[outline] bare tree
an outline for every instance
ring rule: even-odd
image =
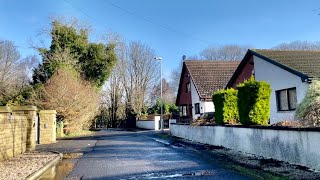
[[[166,79],[163,78],[162,81],[163,87],[162,92],[163,90],[163,102],[172,103],[176,102],[175,101],[175,93],[171,87],[169,83]],[[160,97],[161,91],[160,84],[154,86],[151,92],[150,98],[151,102],[152,105],[156,104],[156,102]]]
[[[124,89],[121,80],[121,65],[119,62],[114,69],[109,79],[109,80],[105,86],[105,89],[103,93],[103,104],[105,108],[109,110],[109,118],[108,122],[111,127],[116,127],[117,120],[119,120],[123,118],[124,117],[120,108],[122,107],[124,95],[123,96]]]
[[[231,45],[223,45],[225,46],[217,47],[209,47],[201,51],[200,54],[201,59],[210,60],[232,60],[236,61],[238,60],[242,60],[249,47],[250,46]]]
[[[29,56],[25,58],[21,58],[20,54],[13,42],[5,40],[0,40],[0,98],[6,96],[16,93],[29,83],[31,76],[31,70],[37,62],[37,58],[34,56]]]
[[[122,37],[114,33],[110,33],[106,39],[111,43],[115,45],[115,51],[117,56],[118,62],[112,73],[111,77],[105,87],[104,95],[105,103],[110,111],[110,121],[114,123],[118,119],[123,117],[124,111],[127,118],[132,113],[140,115],[144,110],[146,105],[149,105],[150,101],[152,88],[156,85],[160,83],[159,78],[160,75],[159,62],[154,60],[155,54],[154,50],[147,45],[140,42],[131,42],[127,43]]]
[[[127,108],[128,110],[132,109],[134,113],[140,114],[145,106],[150,95],[151,88],[156,84],[159,77],[159,63],[153,59],[155,57],[155,53],[153,49],[152,49],[147,45],[140,42],[131,42],[128,47],[127,52],[127,57],[125,62],[121,66],[123,67],[122,74],[122,80],[125,92]]]
[[[124,100],[125,98],[123,82],[123,72],[124,68],[123,65],[127,60],[127,46],[125,42],[121,36],[115,33],[110,33],[106,36],[101,39],[115,45],[115,51],[118,61],[112,72],[108,82],[104,85],[104,91],[102,95],[102,104],[103,108],[108,110],[107,117],[108,121],[108,125],[115,128],[118,121],[125,118],[125,102]]]
[[[175,96],[174,95],[174,99],[176,99],[176,96],[178,91],[180,80],[181,73],[183,65],[183,61],[184,61],[186,57],[187,56],[183,55],[179,62],[178,67],[177,67],[171,71],[170,76],[170,77],[169,81],[170,87],[172,90]]]
[[[272,49],[283,50],[320,50],[320,42],[318,41],[314,42],[306,41],[294,41],[292,42],[282,43],[272,48]]]

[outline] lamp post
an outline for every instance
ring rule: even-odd
[[[163,94],[162,90],[163,92],[162,83],[162,58],[160,57],[156,57],[153,59],[161,61],[160,62],[160,104],[161,108],[160,119],[160,125],[161,123],[160,128],[161,132],[163,132],[164,125],[163,116],[163,107],[162,92]]]

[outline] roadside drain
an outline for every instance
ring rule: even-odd
[[[41,180],[56,180],[65,179],[72,170],[74,166],[77,161],[83,154],[81,153],[70,153],[66,154],[63,154],[63,159],[55,166],[50,169],[45,173],[43,175],[40,179]]]

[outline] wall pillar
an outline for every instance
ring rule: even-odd
[[[40,120],[40,125],[39,123],[40,131],[40,144],[46,144],[55,143],[56,141],[56,111],[54,110],[42,110],[39,112]]]
[[[33,151],[35,150],[36,142],[36,127],[35,125],[37,117],[37,108],[34,106],[13,106],[11,108],[14,115],[23,116],[25,116],[27,119],[27,127],[26,146],[26,150],[29,151]]]
[[[12,111],[9,107],[5,106],[0,106],[0,161],[6,160],[7,159],[11,157],[13,157],[13,138],[12,134],[13,128],[13,123],[10,121],[12,117],[11,116]]]
[[[155,130],[160,130],[161,124],[160,120],[160,116],[154,116],[154,118],[155,128],[154,126]]]

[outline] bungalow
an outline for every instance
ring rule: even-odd
[[[320,51],[310,51],[276,50],[251,50],[249,49],[225,88],[235,88],[240,83],[249,78],[253,75],[256,80],[263,80],[269,82],[271,85],[272,91],[270,103],[271,108],[270,117],[270,123],[273,124],[285,120],[294,120],[294,113],[297,106],[303,99],[310,83],[314,78],[319,77],[320,61]]]
[[[201,113],[210,112],[214,112],[214,106],[212,100],[212,93],[216,91],[225,87],[239,64],[239,61],[218,61],[210,60],[212,61],[194,60],[184,60],[180,80],[176,103],[180,110],[180,118],[188,120],[195,119],[199,117]]]

